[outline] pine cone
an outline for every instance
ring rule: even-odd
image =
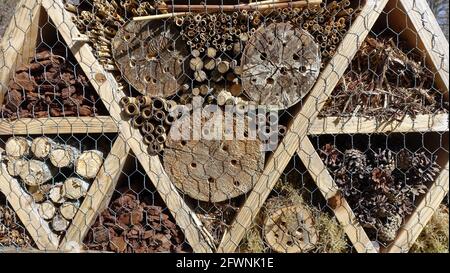
[[[329,168],[331,172],[334,172],[342,166],[342,153],[337,150],[332,144],[327,144],[323,146],[322,150],[319,151],[319,154],[325,165]]]
[[[394,153],[390,150],[383,150],[379,149],[379,152],[374,154],[376,166],[386,171],[390,171],[390,172],[394,171],[396,165],[396,161]]]
[[[346,150],[344,156],[344,165],[346,169],[352,176],[356,176],[357,178],[362,179],[364,178],[365,174],[367,174],[367,159],[366,155],[362,152],[358,150],[354,149],[349,149],[351,150]]]
[[[424,152],[416,153],[413,155],[411,163],[412,167],[408,172],[407,175],[407,182],[412,185],[416,184],[425,184],[434,180],[434,177],[436,177],[439,171],[439,166],[436,162],[436,156],[428,155]]]
[[[388,243],[394,240],[396,236],[398,230],[401,226],[402,222],[402,217],[397,214],[393,214],[395,215],[388,216],[386,222],[386,224],[382,225],[379,226],[378,231],[378,237],[379,241],[384,243]]]

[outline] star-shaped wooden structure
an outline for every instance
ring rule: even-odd
[[[371,0],[363,1],[361,13],[353,23],[329,64],[324,68],[310,93],[291,121],[286,135],[276,150],[267,161],[264,170],[218,247],[214,245],[210,235],[194,212],[186,203],[165,172],[158,156],[149,156],[146,151],[141,133],[122,118],[119,102],[125,94],[120,90],[114,77],[100,65],[89,45],[79,41],[81,36],[71,19],[74,15],[65,10],[63,0],[21,0],[12,21],[1,42],[0,67],[0,103],[3,98],[10,76],[16,65],[26,62],[34,53],[36,43],[42,36],[42,26],[48,17],[57,29],[58,39],[63,40],[91,82],[111,116],[29,119],[0,122],[0,135],[114,133],[118,135],[101,169],[64,237],[60,238],[51,232],[47,222],[40,218],[32,198],[22,189],[17,180],[9,176],[2,163],[0,171],[0,190],[6,197],[39,249],[49,251],[66,250],[75,243],[81,245],[86,234],[98,215],[108,204],[127,157],[132,152],[139,161],[191,246],[194,252],[234,252],[291,158],[297,154],[314,180],[318,188],[326,199],[334,197],[338,192],[338,188],[312,144],[308,136],[326,134],[362,134],[395,132],[399,133],[418,132],[439,132],[444,135],[443,148],[446,152],[438,158],[442,168],[438,177],[399,232],[394,242],[383,252],[407,252],[448,192],[448,114],[421,115],[413,119],[407,117],[402,121],[379,123],[374,119],[329,117],[321,119],[317,116],[362,43],[380,16],[384,16],[389,27],[395,30],[402,39],[426,53],[429,67],[433,69],[438,86],[448,101],[449,73],[449,45],[425,0]],[[378,252],[362,227],[358,223],[348,203],[344,199],[342,204],[334,209],[335,216],[343,227],[354,248],[359,252]]]

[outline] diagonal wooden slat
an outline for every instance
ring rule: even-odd
[[[96,178],[89,189],[87,194],[66,233],[60,245],[60,249],[69,249],[77,245],[81,246],[85,237],[91,226],[95,221],[97,217],[108,205],[113,193],[128,156],[130,149],[126,144],[125,140],[119,135],[112,147],[110,152],[106,158]]]
[[[58,134],[81,134],[104,133],[117,133],[118,131],[117,123],[109,116],[98,116],[94,117],[62,117],[40,118],[25,118],[9,121],[2,121],[0,124],[0,135],[30,135],[37,134],[41,135]]]
[[[448,161],[443,170],[417,207],[407,221],[400,230],[395,240],[385,252],[393,253],[402,252],[408,252],[422,231],[438,208],[449,191],[449,165]]]
[[[389,0],[379,0],[381,1],[368,0],[364,6],[360,14],[351,27],[338,49],[336,54],[321,74],[317,82],[311,91],[299,114],[295,116],[288,129],[288,131],[282,142],[267,163],[266,167],[246,201],[242,208],[233,222],[229,231],[224,236],[218,249],[219,252],[233,252],[238,245],[244,235],[245,231],[251,224],[291,158],[304,141],[309,141],[306,136],[309,124],[313,121],[340,79],[362,43]]]
[[[323,162],[317,153],[314,147],[309,140],[302,141],[301,148],[298,149],[297,153],[304,165],[305,165],[313,180],[324,197],[328,199],[336,195],[338,191],[338,187],[331,176]],[[368,252],[375,254],[376,250],[363,228],[358,222],[351,208],[344,197],[339,197],[341,201],[341,205],[333,209],[336,217],[342,226],[345,232],[355,248],[360,253]]]
[[[213,243],[209,241],[207,233],[198,217],[184,201],[182,197],[170,180],[165,172],[158,156],[149,156],[143,143],[143,138],[139,131],[132,128],[129,122],[122,119],[119,103],[121,97],[126,96],[118,87],[112,75],[104,70],[98,62],[92,52],[90,45],[77,43],[72,40],[73,37],[79,37],[80,34],[76,27],[71,20],[72,15],[63,8],[62,1],[43,0],[43,5],[61,35],[79,63],[88,78],[95,79],[92,83],[98,94],[114,120],[118,125],[121,134],[136,156],[173,216],[177,224],[183,231],[188,242],[195,252],[212,252]]]
[[[32,198],[21,186],[17,180],[9,175],[4,164],[0,159],[0,192],[4,194],[8,202],[16,213],[21,221],[24,227],[28,232],[40,250],[56,250],[59,242],[58,236],[52,232],[47,222],[39,215],[37,206]],[[0,158],[4,151],[0,147]]]
[[[32,24],[38,20],[40,9],[40,0],[21,0],[17,5],[17,9],[10,22],[2,38],[0,46],[0,104],[2,104],[12,72],[15,68],[18,61],[27,61],[27,59],[30,55],[29,48],[36,44],[36,38],[31,36],[37,36],[37,24]]]

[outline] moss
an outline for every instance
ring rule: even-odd
[[[441,205],[439,209],[433,216],[429,223],[425,227],[420,235],[412,247],[410,252],[417,253],[449,253],[449,212],[447,206]]]

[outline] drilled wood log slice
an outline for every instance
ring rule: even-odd
[[[27,156],[29,155],[29,153],[31,142],[25,138],[23,137],[13,137],[9,138],[5,145],[5,152],[7,156],[17,158]]]
[[[262,27],[258,29],[248,42],[244,50],[241,61],[242,71],[242,85],[246,95],[252,100],[262,105],[271,105],[275,109],[285,109],[297,103],[305,96],[306,96],[316,81],[321,65],[321,58],[318,45],[314,42],[314,38],[306,31],[295,27],[287,23],[275,23],[266,27]]]
[[[189,63],[187,59],[189,54],[185,43],[174,26],[170,25],[162,24],[158,21],[149,21],[141,22],[131,21],[119,30],[112,42],[112,50],[114,58],[124,78],[137,90],[145,95],[167,97],[175,94],[184,82],[186,78],[185,71],[188,71]]]
[[[90,150],[88,151],[84,151],[75,162],[75,172],[79,175],[88,179],[90,179],[95,178],[101,167],[103,163],[103,153],[99,151],[95,150]]]
[[[37,186],[42,184],[48,181],[53,178],[54,170],[51,168],[44,162],[36,160],[29,160],[23,166],[19,174],[20,177],[24,183],[30,186]]]
[[[89,183],[81,179],[72,177],[65,180],[63,188],[64,197],[75,200],[85,196],[89,188]]]
[[[76,148],[72,146],[68,145],[57,145],[59,146],[53,149],[52,149],[49,155],[50,160],[52,164],[56,167],[61,168],[68,167],[72,167],[75,162],[79,156],[80,155],[80,151]]]
[[[54,217],[56,212],[56,208],[52,202],[51,201],[47,201],[40,204],[39,203],[38,209],[39,215],[45,220],[50,220]]]
[[[35,157],[39,159],[44,159],[48,157],[53,149],[57,147],[57,145],[54,141],[47,137],[38,137],[34,139],[33,140],[31,146],[31,150]]]
[[[264,154],[261,150],[261,141],[248,139],[242,140],[219,140],[206,140],[203,138],[200,140],[175,140],[169,137],[167,140],[163,158],[165,170],[178,189],[197,200],[212,202],[220,202],[247,193],[252,189],[263,169],[264,163]],[[173,128],[180,129],[174,125],[171,130],[177,130]]]
[[[72,220],[75,216],[75,215],[79,208],[79,203],[68,202],[64,202],[59,209],[61,215],[67,220]]]
[[[65,231],[68,227],[70,222],[63,217],[59,214],[57,214],[52,220],[51,225],[54,231],[59,233]]]
[[[291,206],[287,207],[284,207],[269,214],[265,220],[264,225],[264,236],[266,241],[271,248],[277,252],[284,253],[297,253],[306,252],[314,248],[318,238],[317,232],[315,228],[313,219],[310,213],[304,208],[300,206]]]

